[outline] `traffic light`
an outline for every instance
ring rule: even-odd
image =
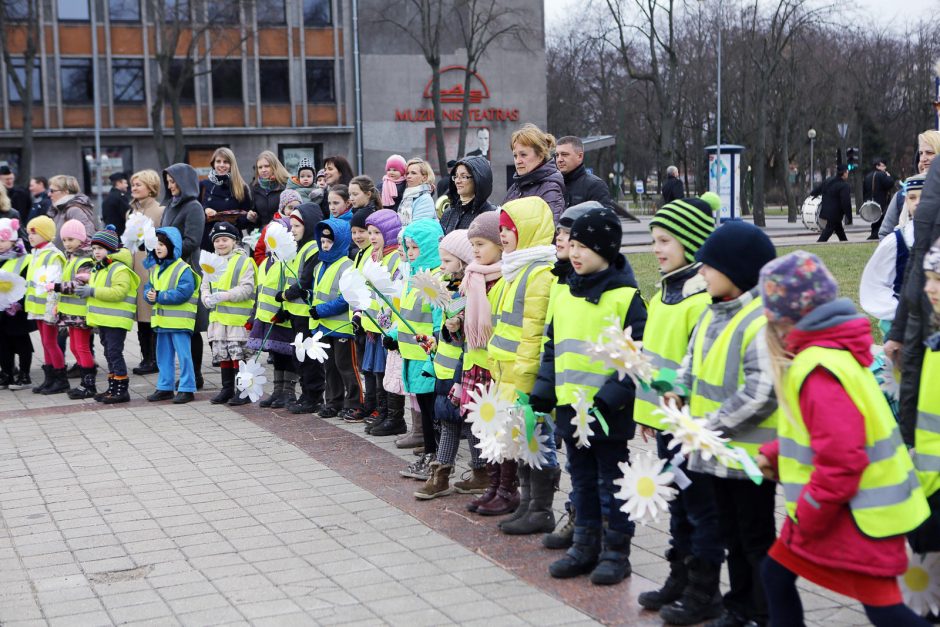
[[[857,147],[847,148],[847,167],[849,171],[857,169],[859,165],[859,155],[860,151]]]

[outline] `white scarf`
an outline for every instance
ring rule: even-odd
[[[414,199],[425,192],[430,193],[431,189],[428,184],[422,184],[417,186],[405,188],[398,210],[400,220],[403,228],[412,222],[412,206]]]
[[[523,249],[508,253],[504,253],[502,257],[502,275],[505,281],[509,282],[513,281],[520,271],[529,264],[535,262],[545,262],[550,264],[554,264],[556,260],[556,247],[553,245],[543,245]]]

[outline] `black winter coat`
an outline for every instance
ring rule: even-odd
[[[199,188],[199,199],[204,209],[211,208],[218,212],[239,212],[238,219],[234,224],[241,229],[247,229],[254,226],[247,221],[246,213],[252,209],[252,197],[250,189],[245,185],[243,199],[239,202],[231,190],[228,176],[224,176],[218,185],[207,179],[200,181]],[[214,252],[214,248],[209,237],[212,228],[218,219],[207,219],[201,244],[203,250]]]
[[[25,189],[19,186],[15,186],[6,190],[9,199],[11,203],[12,208],[17,210],[21,216],[25,216],[29,214],[32,202],[30,193]]]
[[[667,204],[674,201],[685,197],[683,182],[677,177],[668,177],[662,188],[662,196],[663,204]]]
[[[466,206],[461,203],[452,179],[448,178],[449,184],[447,194],[450,201],[450,207],[441,215],[440,223],[445,235],[455,230],[468,229],[473,220],[482,213],[496,209],[488,200],[492,191],[493,177],[491,168],[488,160],[481,156],[470,156],[459,160],[451,170],[451,176],[456,175],[456,168],[460,165],[464,165],[469,171],[474,183],[475,196]]]
[[[171,196],[168,190],[164,201],[165,207],[160,227],[174,226],[179,230],[183,238],[181,257],[197,272],[199,272],[200,244],[205,225],[205,212],[199,201],[198,175],[192,167],[184,163],[170,165],[163,173],[165,187],[167,174],[173,177],[180,190],[179,196]]]
[[[266,190],[256,183],[251,190],[252,194],[253,210],[257,215],[255,221],[248,224],[249,228],[262,228],[271,222],[279,207],[280,194],[285,188],[280,185],[276,188],[271,190]]]
[[[587,171],[582,163],[574,170],[564,175],[566,208],[588,201],[596,201],[606,207],[614,208],[610,195],[608,187],[603,180]]]
[[[113,186],[102,203],[102,220],[105,225],[110,224],[115,226],[118,234],[122,235],[125,229],[126,218],[130,208],[129,201],[126,194]]]
[[[819,217],[828,221],[833,220],[840,221],[845,217],[850,217],[852,212],[851,199],[851,189],[848,182],[837,176],[833,176],[826,180],[811,191],[811,197],[822,196]]]

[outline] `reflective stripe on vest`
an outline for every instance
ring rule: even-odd
[[[320,272],[325,262],[319,262],[314,270],[313,306],[317,306],[337,300],[341,295],[339,284],[340,277],[353,266],[353,262],[346,256],[333,262],[326,269],[320,278]],[[349,326],[351,319],[352,311],[348,309],[334,316],[322,317],[317,320],[311,319],[308,326],[313,330],[322,325],[331,332],[345,333],[351,335],[353,330]]]
[[[487,347],[465,350],[463,360],[463,370],[467,371],[477,366],[483,369],[489,370],[489,353]],[[487,298],[490,304],[491,324],[491,328],[496,327],[496,312],[499,305],[499,301],[504,285],[504,280],[500,277],[489,289],[487,293]]]
[[[253,310],[253,302],[250,298],[242,301],[224,301],[216,304],[209,314],[209,322],[217,322],[226,326],[241,327],[246,324]],[[251,272],[254,277],[254,261],[244,255],[236,255],[229,259],[225,271],[219,279],[210,284],[215,291],[229,291],[235,288],[242,280],[245,272]]]
[[[926,496],[931,496],[940,489],[940,396],[935,388],[940,374],[940,351],[935,351],[928,348],[924,355],[920,378],[915,435],[915,454],[914,463],[918,471]]]
[[[738,311],[721,331],[709,349],[707,355],[703,355],[705,339],[713,317],[711,309],[706,309],[696,332],[692,364],[693,387],[690,402],[690,413],[695,417],[703,417],[715,411],[744,384],[743,363],[745,352],[758,333],[766,324],[761,299],[756,297]],[[753,457],[757,455],[760,445],[776,437],[777,410],[760,423],[734,436],[731,445],[741,447]],[[727,466],[737,469],[743,468],[736,462],[730,462]]]
[[[500,296],[493,333],[488,348],[492,359],[500,361],[510,361],[514,360],[522,338],[522,332],[527,284],[532,273],[540,269],[546,271],[551,268],[548,264],[541,262],[529,264],[519,277],[511,283],[505,285]]]
[[[151,325],[156,328],[187,330],[194,331],[197,314],[197,295],[199,290],[200,278],[198,274],[192,271],[188,264],[181,259],[176,259],[171,265],[159,272],[151,272],[151,283],[155,291],[160,292],[176,289],[183,273],[188,270],[194,274],[195,289],[190,297],[186,302],[176,305],[162,304],[158,302],[153,305]]]
[[[0,271],[9,272],[16,275],[21,276],[23,269],[29,266],[31,259],[31,255],[25,254],[17,258],[6,260],[0,267]]]
[[[398,251],[394,251],[384,256],[381,263],[388,271],[390,276],[394,277],[395,273],[399,267],[401,259]],[[382,312],[387,311],[387,308],[383,302],[374,298],[366,312],[377,321]],[[364,330],[374,333],[379,333],[382,331],[366,316],[362,316],[362,325]]]
[[[87,312],[87,299],[73,294],[66,294],[64,293],[60,295],[58,307],[58,313],[62,315],[86,317]],[[86,265],[92,265],[92,260],[87,257],[74,257],[67,262],[62,274],[62,283],[74,281],[75,275],[78,269]]]
[[[876,538],[897,536],[913,530],[929,515],[929,508],[909,454],[881,390],[871,371],[861,366],[849,351],[813,346],[797,354],[784,376],[783,388],[787,407],[791,416],[779,421],[779,448],[778,468],[788,514],[795,521],[799,498],[810,499],[804,491],[814,472],[814,453],[811,440],[800,411],[800,392],[807,376],[820,366],[837,378],[863,417],[865,430],[865,447],[869,462],[862,474],[857,492],[848,503],[856,524],[865,535]]]
[[[552,293],[549,308],[552,324],[554,347],[555,392],[558,407],[574,404],[577,390],[585,390],[589,401],[616,371],[608,367],[588,354],[587,350],[597,338],[598,331],[609,324],[608,319],[615,316],[622,325],[626,322],[627,313],[637,291],[630,287],[622,287],[604,292],[596,305],[582,298],[573,296],[567,285],[559,285]]]
[[[309,258],[320,252],[314,239],[304,244],[297,253],[287,264],[287,269],[285,275],[287,287],[296,285],[304,266]],[[296,316],[307,317],[311,316],[309,311],[310,305],[302,298],[283,302],[285,310],[291,314]],[[311,288],[313,286],[308,286],[304,289]]]
[[[87,309],[86,322],[89,326],[96,327],[116,328],[131,330],[136,317],[137,301],[137,292],[140,280],[137,274],[121,262],[112,261],[105,272],[97,269],[92,275],[90,284],[96,291],[100,288],[110,288],[115,277],[120,273],[127,273],[130,280],[128,290],[120,301],[105,301],[96,296],[92,296],[87,299]]]
[[[409,287],[401,301],[400,311],[403,319],[408,321],[418,334],[430,336],[434,335],[433,320],[433,314],[431,306],[418,297],[418,290]],[[417,341],[414,334],[405,324],[399,324],[398,341],[400,353],[403,359],[422,361],[427,360],[427,354]]]
[[[25,311],[29,314],[41,316],[45,314],[48,292],[37,293],[34,283],[34,272],[47,265],[58,265],[61,269],[65,264],[65,257],[61,252],[49,245],[47,249],[32,252],[33,259],[30,264],[27,273],[26,282]]]
[[[456,372],[462,366],[463,347],[461,343],[450,343],[440,339],[437,345],[437,349],[433,360],[434,372],[437,379],[442,380],[449,380],[453,379]]]

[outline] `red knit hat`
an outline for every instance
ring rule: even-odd
[[[508,212],[504,211],[499,211],[499,225],[500,229],[505,228],[510,230],[518,236],[518,230],[516,226]]]

